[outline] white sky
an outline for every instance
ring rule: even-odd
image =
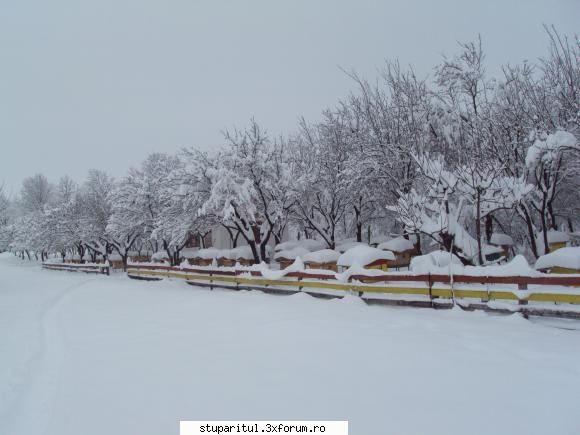
[[[562,33],[574,34],[580,22],[580,0],[469,1],[465,0],[380,1],[366,0],[210,0],[133,0],[52,0],[0,0],[0,184],[3,180],[11,193],[17,193],[22,179],[39,171],[55,181],[65,173],[81,181],[89,168],[103,168],[115,176],[122,176],[128,167],[137,165],[152,151],[174,152],[187,145],[207,149],[222,143],[221,129],[244,126],[253,115],[272,135],[294,132],[299,115],[315,121],[323,108],[333,105],[355,86],[337,67],[352,68],[372,79],[385,58],[398,58],[402,64],[412,64],[420,75],[429,74],[443,53],[454,54],[457,41],[473,40],[480,32],[487,54],[489,72],[496,72],[500,64],[532,60],[546,53],[546,38],[541,24],[554,24]]]

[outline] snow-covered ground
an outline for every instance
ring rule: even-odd
[[[528,321],[518,316],[494,316],[487,313],[367,306],[356,297],[339,300],[320,300],[304,294],[285,296],[196,288],[181,282],[136,282],[120,274],[109,277],[45,270],[6,254],[0,254],[0,434],[28,435],[179,434],[179,420],[349,420],[352,435],[417,434],[575,434],[580,433],[580,323],[575,321]]]

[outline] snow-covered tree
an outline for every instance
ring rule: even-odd
[[[211,189],[201,212],[206,215],[216,216],[225,226],[234,228],[251,248],[255,261],[260,262],[268,259],[267,245],[273,240],[279,240],[288,220],[293,201],[290,187],[292,182],[291,167],[284,153],[284,147],[270,140],[267,134],[253,119],[250,125],[245,131],[226,132],[228,147],[216,157],[214,166],[205,172],[210,179]]]

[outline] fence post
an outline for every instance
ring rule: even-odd
[[[528,287],[526,282],[519,282],[518,285],[518,290],[528,290]],[[521,299],[518,294],[518,305],[528,305],[528,300],[526,299]],[[525,313],[524,312],[524,317],[527,318],[527,314]]]

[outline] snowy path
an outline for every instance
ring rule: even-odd
[[[326,301],[303,295],[275,296],[252,292],[208,291],[176,282],[149,283],[130,280],[123,276],[105,277],[43,270],[0,253],[0,433],[14,435],[27,434],[178,434],[179,419],[349,419],[352,435],[397,434],[580,434],[579,392],[580,388],[580,333],[578,322],[529,322],[516,316],[502,317],[479,313],[367,307],[357,299]]]

